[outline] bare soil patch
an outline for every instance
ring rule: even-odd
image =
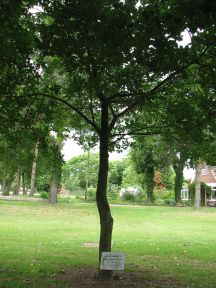
[[[103,281],[97,278],[97,269],[94,267],[88,267],[84,266],[82,267],[77,267],[70,270],[64,271],[60,274],[56,276],[56,279],[65,283],[65,287],[72,288],[85,288],[89,287],[100,288],[135,288],[161,287],[183,288],[188,287],[182,283],[172,278],[166,277],[161,277],[158,279],[150,280],[144,279],[144,275],[145,271],[143,271],[143,278],[140,272],[139,273],[129,272],[125,272],[114,274],[112,280]]]

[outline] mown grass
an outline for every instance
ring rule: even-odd
[[[57,282],[54,276],[63,270],[80,265],[98,265],[98,253],[97,248],[87,248],[82,245],[87,242],[98,242],[99,232],[99,221],[96,206],[92,204],[59,204],[55,206],[50,206],[45,203],[9,202],[0,201],[0,287],[30,287],[34,288],[45,287],[64,287],[63,283]],[[216,239],[216,208],[203,208],[197,211],[192,208],[157,207],[113,206],[112,213],[115,220],[113,236],[113,251],[123,251],[126,255],[126,270],[138,272],[146,279],[155,279],[161,277],[166,277],[175,279],[185,283],[185,287],[216,287],[215,281],[216,269],[216,251],[215,247]]]

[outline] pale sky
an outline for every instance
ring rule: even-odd
[[[66,161],[72,158],[73,157],[80,155],[84,153],[83,149],[73,140],[72,139],[68,139],[65,143],[63,147],[62,152],[64,155],[64,160]],[[127,157],[127,150],[125,150],[121,153],[115,152],[110,153],[109,158],[111,160],[120,160],[126,157]],[[185,179],[189,179],[194,178],[195,172],[193,169],[184,168],[184,175]],[[97,148],[93,150],[91,151],[93,152],[98,152],[98,148]]]
[[[64,160],[66,161],[72,158],[72,157],[80,155],[84,153],[83,149],[73,140],[72,139],[68,139],[65,143],[63,147],[62,152],[64,156]],[[109,155],[109,159],[112,160],[120,160],[125,157],[127,156],[127,150],[126,150],[121,153],[115,152],[110,153]],[[98,152],[98,148],[96,147],[97,148],[90,150],[93,152]]]

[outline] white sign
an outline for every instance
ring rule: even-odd
[[[124,270],[125,261],[125,257],[124,253],[118,252],[102,252],[101,262],[100,269],[103,270]]]

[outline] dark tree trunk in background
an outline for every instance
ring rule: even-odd
[[[197,210],[198,209],[200,208],[201,200],[201,180],[200,182],[201,174],[201,162],[199,162],[196,167],[195,178],[195,201],[194,206]]]
[[[25,184],[26,184],[25,181],[25,174],[23,171],[22,176],[22,185],[23,191],[23,195],[27,195],[27,190]]]
[[[184,166],[180,165],[178,165],[178,166],[175,170],[175,175],[176,173],[175,180],[175,187],[174,185],[175,199],[176,203],[180,203],[181,201],[181,193],[183,182],[183,172]]]
[[[51,181],[49,196],[49,203],[51,204],[55,204],[57,203],[58,187],[58,186],[54,180]]]
[[[153,203],[154,201],[154,191],[153,193],[154,189],[154,167],[150,166],[149,165],[146,169],[146,179],[145,183],[146,181],[147,195],[147,200],[149,203]]]
[[[35,194],[35,190],[36,176],[36,168],[37,164],[38,150],[38,143],[36,143],[35,146],[34,156],[34,160],[32,166],[31,178],[30,191],[29,196],[33,196]]]
[[[180,157],[173,166],[175,173],[175,187],[174,185],[175,200],[176,204],[180,203],[181,201],[181,192],[183,184],[184,179],[183,172],[186,159],[180,154]]]
[[[85,199],[87,199],[88,195],[89,178],[89,172],[90,158],[90,148],[88,148],[87,160],[86,175],[86,184],[85,195]]]
[[[20,171],[18,171],[16,177],[16,184],[14,189],[14,193],[12,194],[16,195],[19,195],[21,183],[21,175]]]
[[[10,195],[9,194],[12,182],[12,180],[10,181],[8,173],[9,173],[8,170],[8,166],[7,151],[7,147],[5,147],[4,152],[5,153],[4,156],[3,166],[2,173],[3,174],[2,177],[3,177],[2,182],[1,190],[3,195],[6,196]]]
[[[11,186],[13,181],[14,175],[10,175],[5,177],[4,176],[2,187],[2,194],[5,196],[9,196],[9,194],[11,190]]]
[[[108,106],[104,102],[102,106],[101,117],[101,124],[100,141],[99,164],[99,169],[96,196],[97,205],[99,213],[100,221],[100,231],[99,254],[99,263],[101,262],[101,258],[102,252],[111,252],[112,234],[113,224],[113,220],[110,209],[107,199],[107,181],[108,177],[109,157],[109,142],[108,119]],[[101,279],[110,278],[112,274],[112,271],[100,270],[99,275]]]

